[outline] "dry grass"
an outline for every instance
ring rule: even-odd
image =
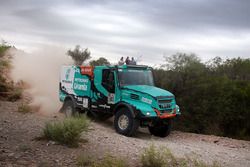
[[[94,162],[91,156],[86,153],[84,153],[80,155],[77,159],[77,166],[82,167],[84,167],[91,166]]]
[[[113,156],[109,154],[106,154],[103,158],[103,159],[99,161],[94,159],[90,156],[86,154],[83,154],[77,158],[77,165],[81,167],[128,167],[128,165],[120,156],[120,158]]]
[[[141,157],[141,162],[143,167],[163,167],[166,162],[165,157],[165,155],[163,151],[159,151],[154,145],[151,145],[150,147],[144,150],[144,152]]]
[[[71,147],[77,147],[81,139],[80,138],[82,133],[87,131],[88,130],[89,122],[90,122],[86,116],[85,115],[83,116],[71,117],[67,118],[62,121],[56,122],[48,122],[43,130],[43,138],[47,139],[48,140],[52,140],[57,142],[61,144],[64,144]]]
[[[8,96],[7,100],[8,99],[10,101],[16,101],[20,99],[21,99],[22,95],[22,89],[18,88],[13,88],[13,89]]]
[[[202,161],[198,161],[197,159],[185,158],[176,158],[171,152],[168,148],[157,148],[153,145],[151,145],[151,146],[145,149],[141,157],[141,161],[142,167],[220,167],[219,163],[215,162],[212,162],[214,163],[210,165],[205,163]]]
[[[28,104],[22,103],[22,104],[18,106],[18,112],[23,113],[28,113],[32,111],[30,106]]]

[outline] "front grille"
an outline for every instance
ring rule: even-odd
[[[171,108],[171,103],[165,103],[163,104],[159,104],[160,108],[164,109],[165,108]]]
[[[173,96],[162,96],[159,98],[158,96],[158,100],[159,106],[161,109],[171,109],[173,98]]]
[[[130,98],[135,100],[139,100],[139,96],[135,94],[131,94],[130,97]]]
[[[164,99],[171,99],[175,97],[173,96],[157,96],[158,101],[159,100]]]
[[[171,103],[172,101],[172,99],[166,99],[162,100],[158,100],[158,101],[160,104],[163,103]]]

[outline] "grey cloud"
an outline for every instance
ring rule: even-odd
[[[1,2],[0,11],[0,18],[6,24],[0,23],[0,34],[4,33],[8,34],[12,33],[21,34],[28,37],[32,36],[44,38],[50,42],[70,45],[80,44],[84,47],[91,47],[99,53],[103,51],[105,53],[115,55],[138,55],[143,54],[146,61],[151,62],[153,55],[159,58],[153,62],[159,63],[162,58],[163,54],[168,55],[172,54],[178,51],[195,51],[202,56],[210,55],[223,56],[231,55],[247,57],[249,49],[244,46],[241,51],[234,51],[230,52],[223,47],[215,49],[211,46],[200,48],[196,48],[196,43],[192,43],[191,38],[195,38],[202,43],[206,37],[214,37],[214,41],[218,36],[238,40],[250,34],[250,1],[244,0],[211,0],[207,1],[203,0],[143,0],[129,0],[125,1],[109,0],[96,0],[90,1],[84,0],[61,1],[63,0],[49,1],[31,1],[27,0],[19,1],[10,0]],[[62,11],[54,11],[54,9],[60,9],[60,7],[70,12],[75,10],[86,11],[85,15],[77,16],[69,16]],[[111,30],[106,30],[104,26],[111,26]],[[180,46],[190,46],[190,49],[185,49]]]
[[[20,19],[28,22],[36,28],[41,29],[44,31],[52,31],[56,32],[66,30],[70,30],[74,31],[76,25],[75,25],[61,16],[57,15],[50,10],[49,9],[39,8],[31,8],[33,9],[20,10],[13,12],[13,15],[20,18]]]
[[[250,1],[246,0],[211,0],[207,1],[203,0],[170,0],[166,1],[162,0],[147,0],[142,2],[142,1],[130,2],[132,4],[115,3],[115,7],[131,14],[149,22],[153,25],[159,26],[167,28],[180,29],[185,29],[188,31],[195,29],[200,29],[219,28],[232,30],[239,29],[245,30],[245,29],[249,30],[250,24]]]

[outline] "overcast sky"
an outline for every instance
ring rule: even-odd
[[[53,0],[21,0],[0,0],[0,39],[4,39],[13,45],[28,52],[31,52],[42,47],[45,45],[58,46],[69,49],[78,44],[84,48],[88,47],[92,53],[92,57],[96,58],[102,56],[114,62],[122,56],[128,56],[141,57],[144,63],[152,65],[162,63],[164,55],[168,56],[178,52],[195,53],[204,61],[217,56],[224,58],[241,57],[246,58],[250,58],[250,0],[119,0],[59,0],[51,2]]]

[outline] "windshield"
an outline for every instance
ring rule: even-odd
[[[119,74],[120,86],[135,85],[145,85],[154,86],[154,83],[152,73],[150,70],[126,70],[122,71],[119,71],[118,76]]]

